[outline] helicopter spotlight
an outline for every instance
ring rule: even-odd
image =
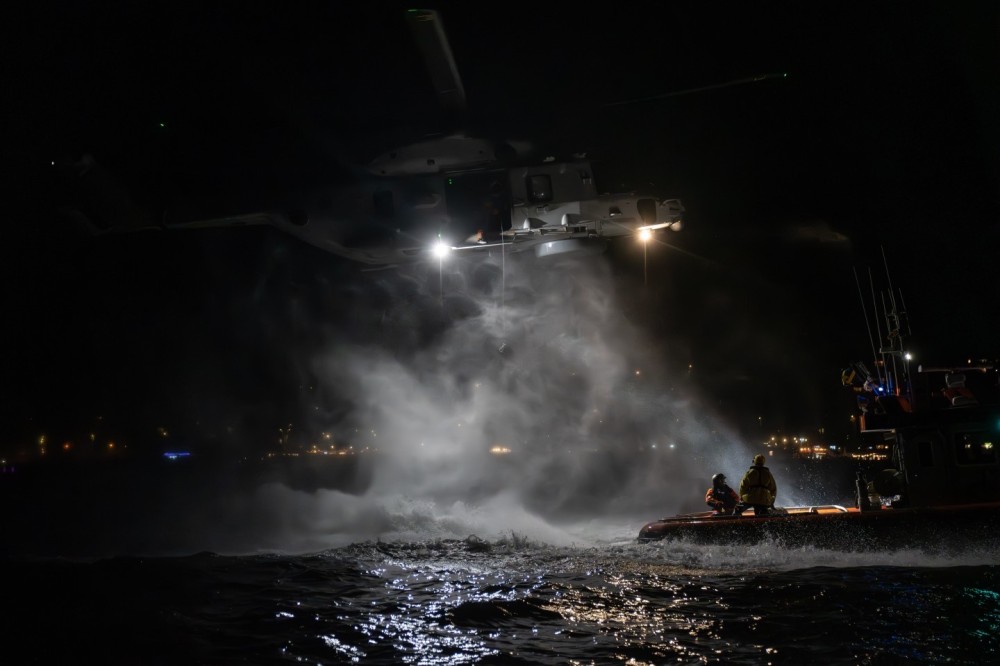
[[[447,258],[451,251],[451,247],[443,241],[439,240],[431,246],[431,255],[440,260]]]

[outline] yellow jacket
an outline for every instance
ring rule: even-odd
[[[767,467],[762,465],[752,465],[744,476],[740,484],[739,492],[741,499],[745,504],[770,506],[774,503],[777,491],[775,480]]]

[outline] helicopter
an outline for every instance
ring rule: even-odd
[[[60,211],[92,235],[153,230],[164,231],[267,226],[371,270],[396,267],[456,253],[533,252],[539,258],[587,248],[601,248],[614,239],[628,237],[647,239],[655,233],[682,229],[685,210],[680,198],[645,191],[601,192],[594,178],[594,163],[583,152],[562,158],[536,155],[530,142],[477,136],[458,129],[392,147],[350,170],[350,177],[269,202],[264,206],[215,215],[168,208],[153,212],[136,202],[122,182],[91,155],[66,161],[53,161],[72,195],[63,200]],[[405,10],[405,21],[442,113],[460,126],[468,108],[464,87],[441,18],[436,10]]]

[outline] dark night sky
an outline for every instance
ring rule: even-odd
[[[685,201],[687,228],[650,255],[650,288],[621,304],[634,322],[671,352],[671,364],[699,368],[699,389],[742,418],[762,410],[787,411],[778,425],[803,429],[829,418],[844,363],[871,356],[852,268],[882,274],[882,248],[909,310],[917,356],[948,361],[999,356],[1000,282],[995,260],[1000,224],[1000,10],[993,2],[642,2],[570,9],[563,3],[453,3],[426,4],[441,11],[471,106],[467,128],[494,136],[532,138],[546,155],[585,151],[597,160],[604,189],[649,183]],[[4,89],[14,142],[8,153],[16,204],[7,214],[4,259],[4,420],[18,434],[25,419],[86,418],[97,410],[155,420],[162,409],[189,417],[210,410],[222,423],[248,411],[296,403],[309,376],[290,351],[367,339],[372,324],[357,306],[399,296],[399,285],[376,288],[351,265],[266,230],[90,239],[71,233],[50,214],[58,196],[45,165],[88,152],[117,174],[134,200],[153,211],[165,203],[188,210],[252,209],[255,201],[342,178],[344,166],[422,132],[446,130],[402,20],[401,2],[205,3],[38,3],[9,15]],[[643,285],[637,257],[622,249],[610,257],[624,294]],[[788,77],[673,97],[664,94],[780,71]],[[323,403],[333,422],[348,405],[332,390]],[[424,340],[391,340],[399,352]],[[608,101],[658,99],[608,107]],[[825,386],[805,397],[798,386]]]

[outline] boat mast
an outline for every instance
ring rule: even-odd
[[[854,274],[859,294],[859,299],[861,303],[867,331],[873,355],[873,359],[878,379],[880,384],[882,383],[881,372],[879,368],[878,355],[873,337],[871,324],[868,317],[867,307],[858,276],[856,268],[854,268]]]
[[[906,313],[901,292],[898,305],[883,247],[882,253],[888,287],[888,292],[882,294],[882,310],[884,314],[887,330],[885,341],[886,345],[881,347],[879,351],[886,366],[887,388],[891,395],[905,395],[910,398],[909,365],[907,355],[903,347],[904,326],[906,336],[910,333]],[[902,372],[904,391],[900,388],[898,374]],[[889,368],[891,363],[891,372]]]
[[[879,347],[874,360],[876,368],[876,374],[881,386],[883,383],[883,367],[886,373],[885,383],[890,383],[890,379],[888,375],[888,368],[885,364],[884,359],[884,353],[881,346],[883,339],[881,329],[878,306],[878,302],[874,286],[874,281],[870,266],[868,270],[870,287],[872,294],[873,310],[875,317],[877,337],[879,341]]]

